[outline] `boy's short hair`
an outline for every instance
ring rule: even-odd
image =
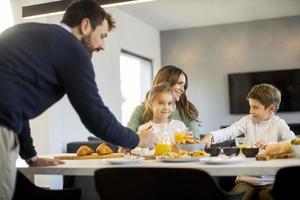
[[[273,105],[275,105],[276,112],[279,108],[279,107],[281,100],[281,92],[274,86],[270,84],[263,83],[263,84],[254,85],[250,91],[247,96],[247,100],[252,99],[258,100],[261,104],[265,106],[265,108],[273,104]]]

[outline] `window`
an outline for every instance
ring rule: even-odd
[[[7,28],[13,25],[14,23],[12,12],[12,10],[10,0],[1,0],[0,3],[0,33],[4,31]]]
[[[122,50],[120,58],[120,75],[121,83],[122,105],[121,109],[122,115],[122,125],[126,126],[135,107],[140,104],[144,100],[146,93],[151,87],[152,73],[152,62],[150,59],[139,56]]]

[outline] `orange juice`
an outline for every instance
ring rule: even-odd
[[[176,133],[174,134],[175,142],[178,143],[185,143],[185,139],[186,133],[184,132],[179,132],[181,133]]]
[[[170,152],[172,149],[172,148],[171,144],[157,144],[155,150],[155,155],[158,156],[163,154],[166,153]]]

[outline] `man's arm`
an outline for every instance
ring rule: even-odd
[[[20,145],[20,151],[19,153],[21,157],[22,158],[31,166],[54,166],[59,164],[63,164],[64,162],[60,160],[55,159],[38,157],[37,154],[37,153],[33,144],[33,141],[31,136],[31,132],[30,128],[29,121],[25,121],[21,132],[18,136],[19,141]]]
[[[35,150],[35,146],[34,148],[33,141],[31,135],[29,123],[29,121],[25,121],[23,125],[23,126],[22,130],[20,134],[18,134],[18,138],[20,143],[20,155],[22,159],[27,160],[32,158],[36,156],[37,156],[37,152]]]
[[[65,61],[66,65],[56,70],[59,76],[63,87],[70,101],[86,128],[92,133],[102,139],[110,143],[128,148],[135,148],[140,142],[140,137],[136,133],[129,129],[122,126],[108,108],[104,104],[98,92],[98,89],[95,80],[95,76],[92,63],[91,62],[90,57],[87,53],[75,48],[72,51],[72,58],[69,58]]]

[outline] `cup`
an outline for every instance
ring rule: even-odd
[[[178,144],[185,143],[186,132],[179,132],[174,134],[175,142],[176,143]]]
[[[172,145],[170,144],[156,144],[155,153],[156,156],[159,156],[164,154],[165,153],[171,152],[172,148]]]

